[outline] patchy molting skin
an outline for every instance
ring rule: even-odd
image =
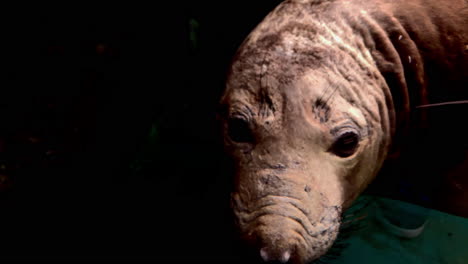
[[[382,165],[390,149],[391,139],[395,134],[396,118],[394,102],[388,84],[388,76],[392,76],[395,86],[405,90],[403,66],[396,52],[391,53],[388,41],[367,10],[357,7],[347,9],[333,3],[340,1],[285,1],[266,17],[264,21],[246,38],[233,61],[222,100],[225,145],[236,164],[236,188],[232,196],[232,204],[239,228],[245,239],[259,249],[259,254],[265,260],[291,261],[301,263],[319,258],[331,247],[338,234],[341,213],[373,179]],[[354,131],[359,137],[358,147],[351,156],[338,157],[331,149],[338,137],[347,131]],[[245,123],[245,133],[251,134],[248,141],[236,142],[229,137],[229,121],[236,118]],[[407,112],[409,98],[405,92],[398,103],[400,112]],[[414,54],[411,59],[413,64],[420,63],[419,54]],[[376,46],[387,51],[390,55],[382,55]],[[391,73],[384,76],[382,69],[391,69]],[[341,1],[342,5],[350,5],[350,1]],[[369,30],[377,32],[373,37]]]
[[[249,125],[254,141],[237,143],[226,137],[225,145],[237,163],[236,191],[232,195],[232,202],[239,226],[246,239],[260,247],[260,253],[265,260],[293,260],[300,262],[317,258],[325,253],[332,245],[338,234],[342,209],[351,203],[371,179],[368,175],[375,175],[385,157],[385,153],[390,143],[390,119],[392,107],[385,99],[385,85],[369,55],[358,50],[356,42],[363,46],[362,40],[356,39],[350,44],[343,40],[343,50],[332,43],[339,37],[338,27],[328,23],[326,27],[308,21],[300,23],[289,23],[270,29],[257,29],[243,45],[233,64],[222,104],[226,109],[226,118],[244,118]],[[359,148],[350,158],[339,158],[329,151],[337,132],[348,127],[358,131],[360,136]],[[373,87],[382,87],[377,92]],[[351,72],[362,73],[357,76]]]

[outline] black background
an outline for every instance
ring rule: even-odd
[[[237,48],[247,35],[280,1],[160,1],[149,4],[103,4],[28,5],[3,8],[1,19],[0,134],[0,260],[152,260],[238,262],[243,258],[234,232],[229,206],[229,194],[232,170],[223,152],[216,115],[216,108],[223,89],[228,66]],[[375,182],[377,193],[425,205],[432,203],[427,196],[438,182],[427,180],[429,174],[442,170],[441,155],[452,163],[461,161],[447,157],[446,153],[454,153],[453,146],[461,145],[464,134],[460,120],[467,107],[450,112],[435,110],[433,116],[441,122],[421,131],[415,152],[406,155],[410,158],[400,169],[390,170],[389,174],[398,175],[402,181],[389,177],[381,177],[382,183]]]
[[[158,1],[150,4],[87,4],[45,5],[5,7],[2,14],[0,123],[0,227],[0,260],[28,260],[53,259],[64,260],[127,259],[192,261],[196,260],[235,261],[238,254],[232,234],[229,206],[230,170],[223,154],[216,117],[216,107],[224,86],[225,75],[231,58],[244,38],[279,1]]]

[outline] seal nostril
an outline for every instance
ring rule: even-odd
[[[265,249],[266,248],[262,248],[260,251],[260,255],[265,262],[269,261],[269,257]]]
[[[271,255],[269,255],[266,248],[262,248],[260,251],[260,255],[264,262],[267,263],[271,264],[276,263],[289,263],[291,256],[291,252],[288,250],[279,255],[280,256],[274,257],[272,259]]]
[[[287,252],[284,252],[281,258],[281,262],[283,263],[287,263],[289,260],[291,255],[289,251],[285,251]]]

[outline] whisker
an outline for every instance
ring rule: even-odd
[[[468,104],[468,100],[462,100],[458,101],[453,101],[437,103],[421,105],[415,106],[415,108],[424,108],[440,106],[450,105],[467,104]]]
[[[336,86],[332,92],[329,96],[327,100],[326,99],[325,104],[328,104],[330,100],[331,99],[332,99],[336,91],[338,90],[339,86]]]

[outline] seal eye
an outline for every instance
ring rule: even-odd
[[[359,142],[359,134],[353,131],[347,131],[343,133],[339,135],[339,136],[333,144],[331,150],[334,154],[338,156],[343,158],[348,157],[354,154],[357,149]]]
[[[253,141],[253,137],[252,132],[249,126],[249,124],[245,119],[235,117],[237,118],[230,118],[227,123],[228,135],[232,141],[240,143],[252,142]]]

